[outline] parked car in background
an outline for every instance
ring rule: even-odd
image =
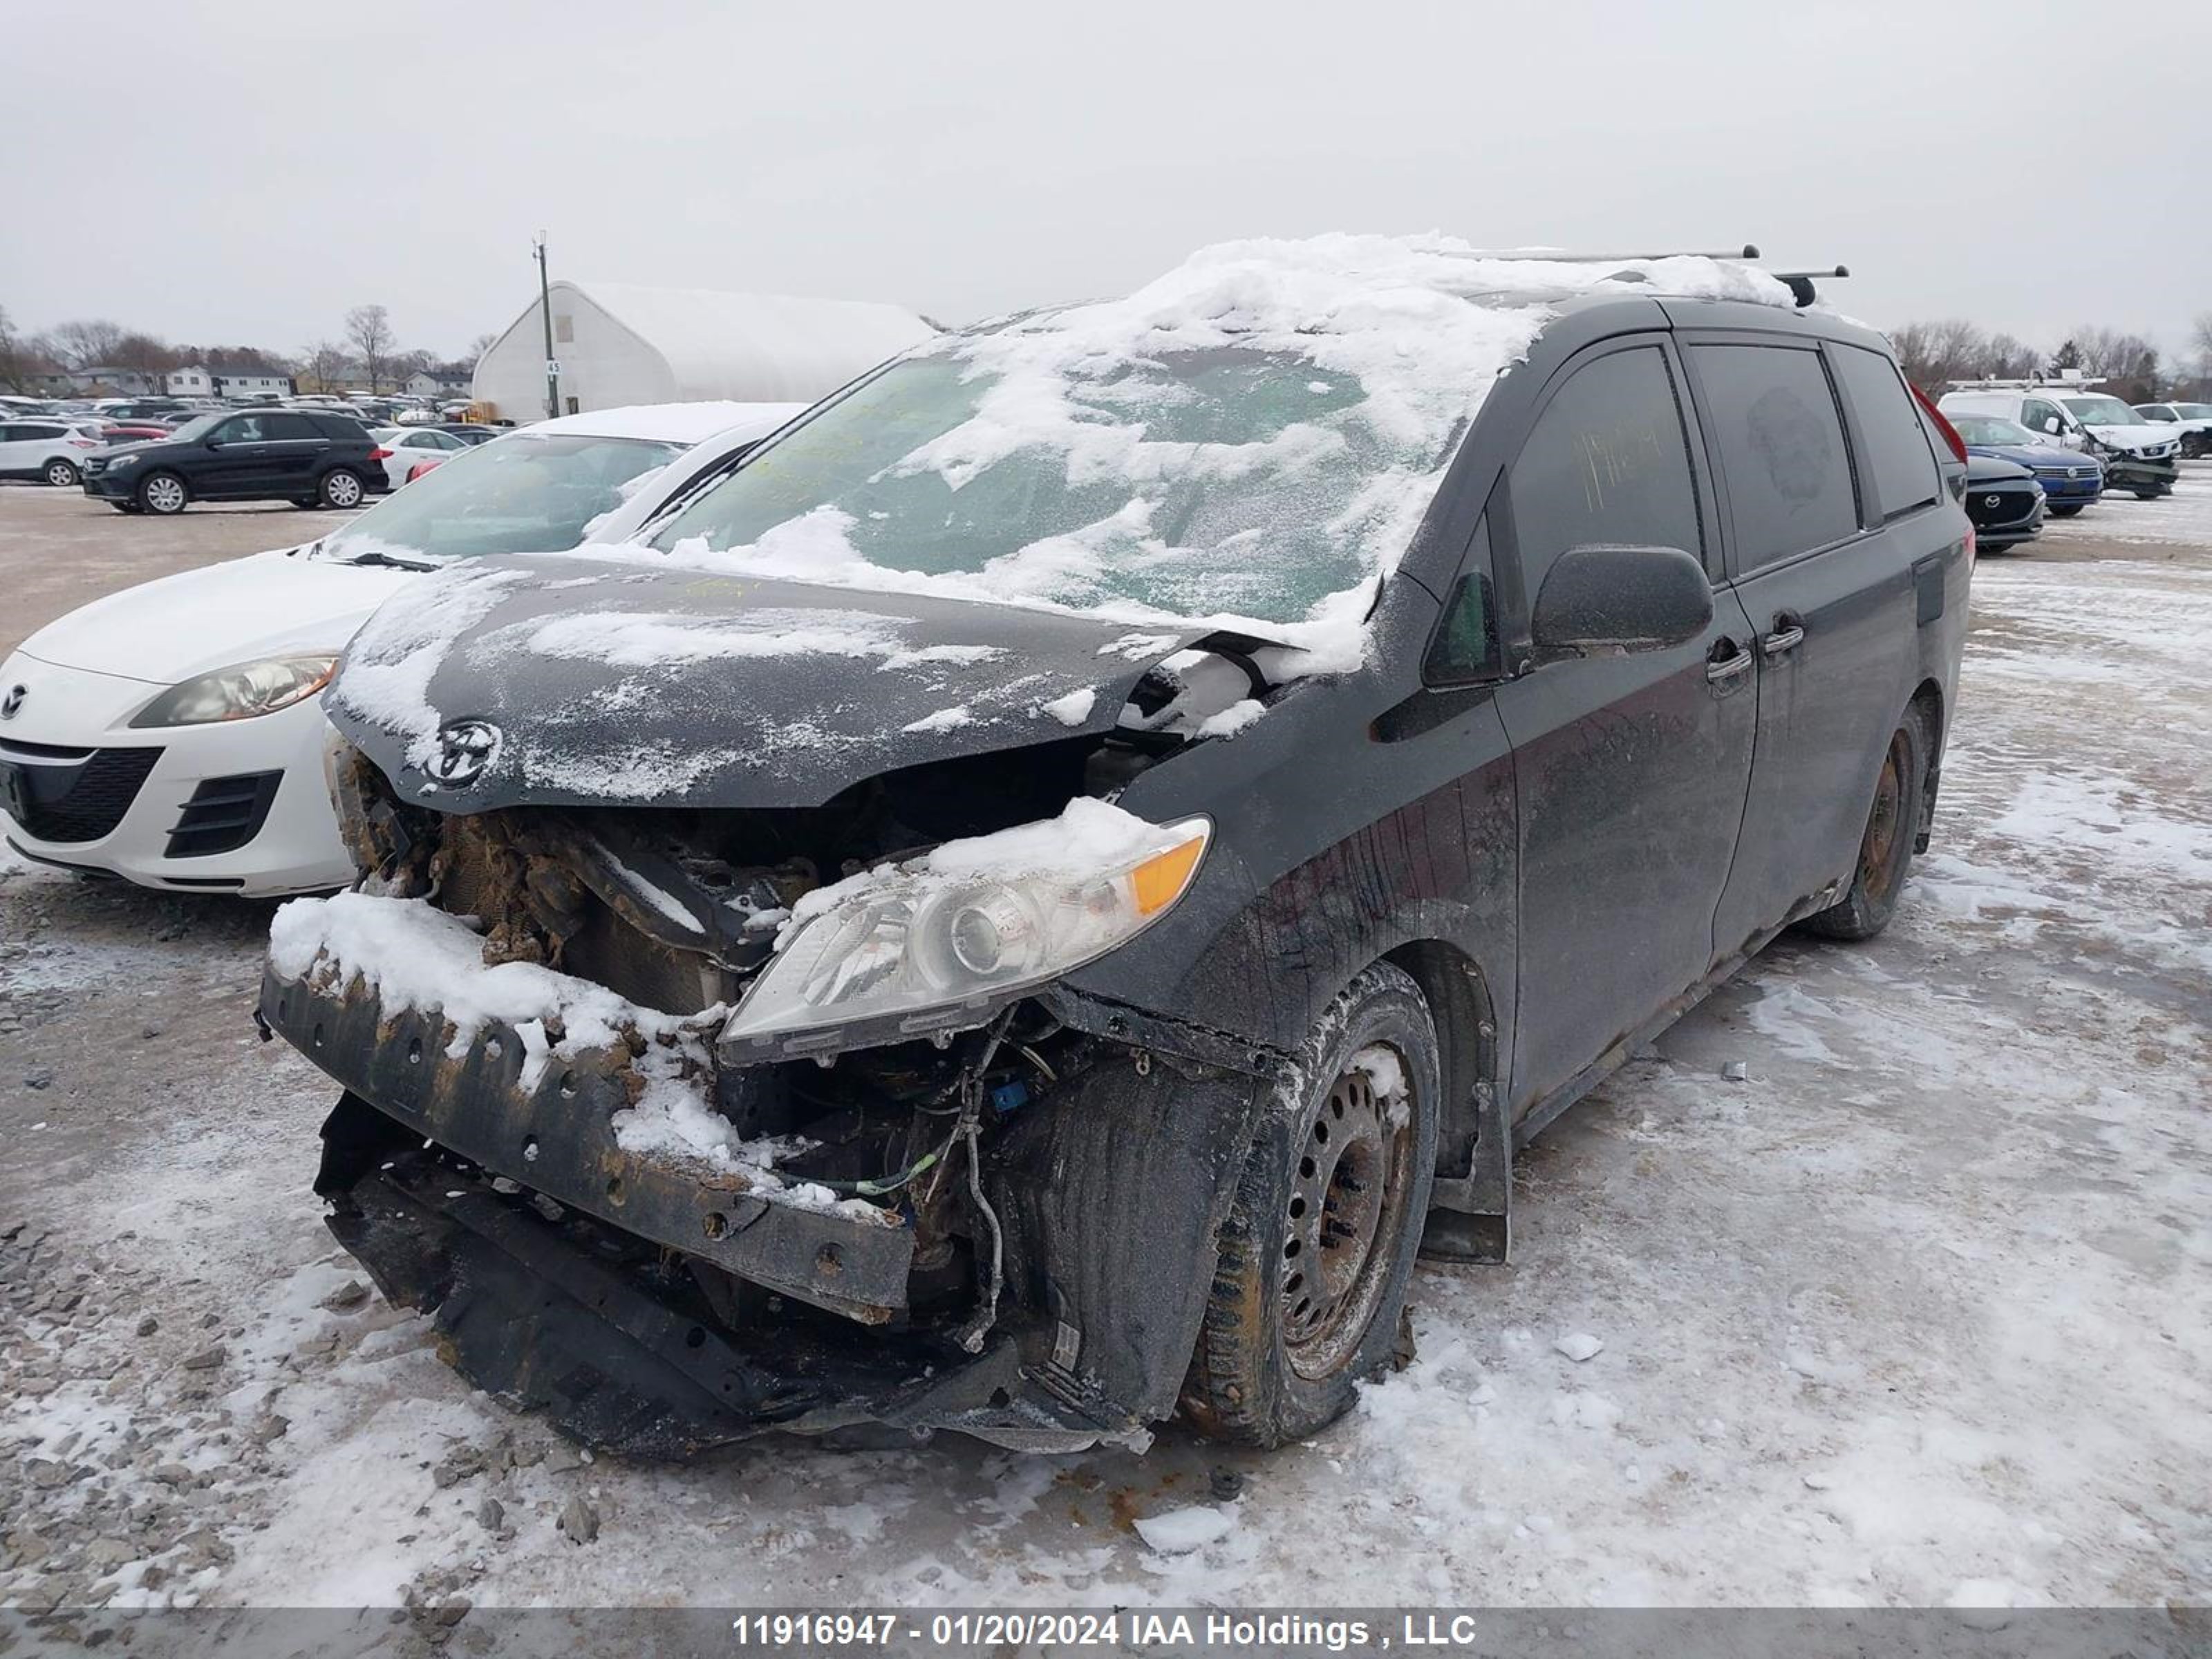
[[[605,411],[547,424],[459,457],[449,475],[379,502],[322,540],[173,575],[101,599],[40,629],[0,667],[0,804],[10,846],[38,861],[124,877],[152,886],[267,895],[331,886],[348,878],[321,768],[325,729],[316,698],[338,653],[365,616],[416,573],[477,554],[572,547],[595,519],[624,505],[624,489],[684,452],[688,441],[733,429],[757,438],[795,412],[787,406],[709,404]]]
[[[471,447],[487,441],[501,435],[511,428],[461,421],[441,421],[435,428],[458,438]]]
[[[1977,550],[1984,553],[2006,550],[2038,537],[2045,514],[2046,495],[2028,467],[1983,454],[1970,454],[1963,505],[1975,528]]]
[[[2119,399],[2060,382],[2028,387],[1957,390],[1944,394],[1938,405],[1948,417],[1962,412],[1995,415],[2013,422],[2051,443],[2095,455],[2103,465],[2106,489],[2124,489],[2144,500],[2171,493],[2178,475],[2179,439],[2142,417]]]
[[[182,399],[166,398],[101,399],[94,405],[99,413],[106,418],[119,420],[156,420],[185,410],[187,406]]]
[[[0,478],[37,481],[52,486],[67,488],[80,484],[85,456],[100,449],[106,441],[93,427],[57,418],[40,419],[0,414]]]
[[[381,465],[389,487],[396,489],[410,480],[413,468],[424,460],[443,460],[471,447],[459,438],[432,427],[380,426],[371,429],[377,446],[374,456]]]
[[[108,421],[89,416],[90,424],[87,428],[95,432],[105,445],[121,445],[168,439],[173,428],[151,421]]]
[[[356,638],[326,698],[346,834],[373,887],[279,913],[260,1013],[345,1091],[322,1132],[330,1226],[391,1299],[433,1315],[449,1363],[586,1441],[667,1455],[765,1431],[945,1428],[1032,1452],[1137,1443],[1178,1407],[1206,1434],[1274,1447],[1328,1425],[1392,1358],[1416,1250],[1502,1261],[1516,1147],[1790,925],[1858,940],[1889,921],[1927,836],[1966,624],[1972,532],[1952,490],[1967,460],[1924,421],[1884,340],[1732,264],[1510,262],[1422,240],[1340,237],[1214,248],[1147,290],[951,334],[857,380],[645,525],[643,545],[447,570],[391,600]],[[507,447],[502,440],[425,479],[424,494]]]
[[[59,406],[47,400],[33,398],[9,395],[0,397],[0,420],[21,416],[41,416],[56,415],[63,412]]]
[[[84,463],[85,493],[126,512],[165,515],[181,512],[193,501],[289,500],[298,506],[343,509],[358,507],[368,496],[390,489],[382,465],[371,457],[376,447],[361,422],[342,415],[277,410],[204,414],[155,441],[93,454]]]
[[[2016,422],[2001,416],[1959,412],[1950,418],[1971,453],[2005,461],[2029,470],[2043,490],[2050,515],[2070,518],[2100,500],[2103,489],[2103,465],[2095,455],[2043,442]]]
[[[2134,406],[2137,412],[2153,422],[2170,426],[2178,432],[2182,458],[2197,459],[2212,453],[2212,404],[2188,402],[2142,404]]]

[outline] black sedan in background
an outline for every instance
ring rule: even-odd
[[[2045,494],[2031,471],[2014,463],[1977,454],[1969,458],[1966,490],[1963,503],[1975,528],[1978,552],[2004,551],[2038,537],[2045,516]]]

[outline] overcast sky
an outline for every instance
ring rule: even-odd
[[[301,349],[367,301],[388,306],[402,343],[447,354],[512,320],[534,294],[531,235],[547,229],[556,276],[899,301],[945,321],[1130,288],[1203,243],[1244,234],[1443,229],[1489,246],[1544,243],[1612,252],[1759,243],[1773,260],[1852,265],[1832,297],[1877,325],[1958,313],[2049,347],[2081,322],[2143,331],[2172,352],[2212,298],[2212,4],[1776,3],[1435,4],[1145,3],[800,6],[381,0],[344,5],[174,0],[104,9],[3,0],[10,163],[0,172],[0,303],[24,329],[100,316],[183,341]]]

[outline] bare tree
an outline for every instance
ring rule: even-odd
[[[353,367],[353,361],[342,343],[325,340],[309,346],[301,359],[297,377],[302,389],[327,394],[339,388]]]
[[[2041,368],[2042,354],[2037,349],[2008,333],[2000,332],[1990,337],[1984,344],[1979,373],[1990,378],[2021,379],[2034,375]]]
[[[64,322],[52,331],[52,339],[68,367],[79,372],[110,364],[126,332],[120,325],[108,319],[83,319]]]
[[[2200,397],[2212,396],[2212,312],[2197,313],[2192,323],[2190,337],[2190,349],[2195,354]]]
[[[2088,378],[2102,382],[2112,394],[2130,402],[2145,401],[2156,395],[2159,358],[2157,348],[2141,336],[2100,325],[2086,325],[2075,330],[2069,342],[2077,364]]]
[[[345,337],[353,347],[368,377],[372,397],[380,393],[394,343],[387,310],[382,304],[358,306],[348,313],[345,320]]]
[[[19,335],[3,306],[0,307],[0,386],[19,394],[30,391],[28,377],[46,367],[44,344],[34,337]]]
[[[165,343],[148,334],[134,331],[124,334],[116,343],[108,360],[114,366],[137,375],[148,392],[159,392],[165,390],[167,372],[180,364],[178,353]]]
[[[485,332],[476,337],[465,349],[460,361],[464,364],[472,368],[501,337],[499,334],[493,332]],[[2212,313],[2203,320],[2207,325],[2212,325]]]
[[[1976,377],[1985,372],[1982,366],[1988,355],[1988,343],[1979,329],[1968,321],[1954,319],[1929,323],[1910,323],[1895,331],[1891,338],[1908,379],[1923,388],[1940,390],[1950,381]]]

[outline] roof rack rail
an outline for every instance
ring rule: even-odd
[[[1758,246],[1747,243],[1739,248],[1722,251],[1674,250],[1633,252],[1595,253],[1542,249],[1468,250],[1456,258],[1556,263],[1608,263],[1677,258],[1700,258],[1722,260],[1747,260],[1760,258]]]
[[[1819,296],[1814,284],[1814,278],[1846,278],[1851,274],[1847,267],[1839,264],[1829,269],[1797,271],[1774,271],[1768,273],[1786,284],[1790,288],[1798,308],[1805,308],[1814,304]]]

